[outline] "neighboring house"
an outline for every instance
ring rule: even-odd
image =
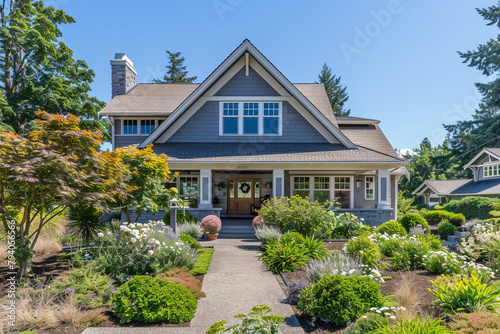
[[[406,174],[405,161],[395,151],[381,130],[377,120],[352,117],[335,117],[322,84],[293,84],[264,57],[249,41],[245,41],[232,53],[200,84],[135,84],[136,72],[131,61],[123,54],[117,54],[112,61],[112,100],[99,114],[109,118],[113,126],[113,148],[134,145],[143,148],[152,143],[155,152],[168,154],[169,169],[179,173],[177,181],[169,186],[176,186],[181,197],[198,202],[199,208],[211,213],[226,215],[250,215],[265,198],[298,195],[321,201],[338,199],[342,208],[364,218],[369,224],[378,224],[394,218],[396,214],[399,177]]]
[[[451,200],[459,200],[468,196],[496,197],[500,198],[500,148],[484,148],[481,152],[472,159],[469,163],[464,166],[464,169],[470,168],[473,173],[473,179],[445,180],[425,180],[413,193],[414,195],[423,196],[425,203],[431,207],[437,204],[449,202]]]

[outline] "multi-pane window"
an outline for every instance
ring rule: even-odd
[[[282,109],[282,102],[220,102],[220,135],[281,135]]]
[[[198,195],[198,177],[180,177],[179,180],[179,194],[183,197],[197,197]]]
[[[351,177],[346,176],[344,177],[335,177],[334,180],[334,196],[336,201],[339,202],[341,208],[349,208],[350,206],[350,201],[351,181]]]
[[[259,131],[258,125],[259,115],[259,103],[243,103],[243,134],[248,135],[257,135]]]
[[[237,135],[239,133],[238,128],[238,110],[239,104],[237,103],[223,103],[223,133],[226,134],[233,134]]]
[[[155,120],[141,120],[141,134],[149,134],[153,132],[155,128]]]
[[[322,202],[329,201],[330,199],[330,178],[328,177],[314,177],[314,200],[317,201]]]
[[[369,200],[373,200],[374,198],[374,177],[372,176],[366,176],[365,179],[365,199]]]
[[[492,165],[485,165],[484,168],[483,175],[484,177],[488,177],[499,176],[500,174],[500,165],[496,164]]]
[[[310,178],[308,177],[304,177],[300,176],[302,177],[294,177],[293,182],[293,195],[298,195],[301,197],[305,198],[309,198],[310,196]]]
[[[263,103],[263,133],[266,134],[275,134],[275,135],[279,133],[279,122],[280,112],[279,103]]]
[[[137,134],[138,132],[138,121],[136,120],[124,120],[123,123],[123,134]]]

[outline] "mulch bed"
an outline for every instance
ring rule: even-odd
[[[400,284],[410,276],[414,284],[414,288],[420,298],[419,303],[419,313],[424,314],[429,314],[434,312],[430,305],[436,298],[428,289],[432,287],[430,280],[435,280],[438,275],[432,274],[425,270],[419,270],[407,272],[396,271],[389,269],[381,271],[382,276],[388,276],[392,278],[387,280],[381,286],[381,293],[385,296],[394,295]],[[337,326],[318,320],[313,326],[310,317],[301,314],[301,311],[294,305],[291,306],[302,327],[306,333],[322,334],[323,333],[342,333],[347,326]],[[289,283],[301,280],[307,281],[307,275],[305,270],[299,270],[291,273],[282,273],[281,275],[286,282]],[[340,249],[344,246],[344,242],[331,242],[324,245],[329,249]],[[278,281],[288,299],[288,288],[283,281],[279,274],[277,277]]]

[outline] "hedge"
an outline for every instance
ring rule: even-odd
[[[463,214],[467,220],[473,219],[475,218],[483,220],[493,217],[489,213],[494,210],[493,205],[500,203],[500,198],[474,197],[467,197],[459,201],[453,200],[448,203],[443,205],[442,209],[450,212],[459,213]]]

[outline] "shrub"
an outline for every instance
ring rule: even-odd
[[[299,244],[303,244],[304,240],[304,238],[300,233],[296,232],[287,232],[280,238],[280,242],[284,244],[287,244],[293,241],[294,241]]]
[[[201,225],[203,229],[206,233],[215,234],[221,229],[221,223],[222,225],[220,218],[214,215],[209,215],[202,219],[201,224]]]
[[[265,245],[266,245],[271,242],[277,242],[282,236],[281,232],[277,229],[276,228],[264,225],[260,225],[262,226],[257,227],[255,233],[256,237]]]
[[[192,249],[196,250],[200,248],[201,246],[199,242],[196,239],[189,235],[185,234],[181,234],[180,237],[180,241],[191,248]]]
[[[258,215],[252,220],[252,227],[256,228],[263,225],[264,223],[264,221],[262,217]]]
[[[445,251],[430,251],[425,255],[423,257],[423,264],[426,270],[432,273],[439,274],[456,274],[462,271],[463,260],[459,258],[456,254]]]
[[[424,218],[417,214],[413,213],[406,213],[399,221],[399,223],[404,227],[407,232],[409,232],[411,227],[414,227],[419,225],[423,227],[427,232],[427,233],[431,233],[429,227]]]
[[[354,237],[349,240],[347,244],[346,249],[348,252],[360,257],[362,263],[366,265],[371,268],[377,268],[380,264],[380,251],[378,247],[367,235],[362,235],[364,236]]]
[[[205,275],[207,272],[213,255],[214,249],[199,249],[197,250],[198,258],[190,271],[190,273],[196,276],[199,275]]]
[[[178,225],[178,231],[180,235],[189,235],[195,239],[197,239],[201,238],[203,234],[203,230],[200,223],[188,222],[185,223],[180,225]]]
[[[475,218],[480,219],[486,219],[491,218],[490,211],[492,211],[494,204],[500,203],[500,199],[496,198],[476,197],[467,197],[459,201],[453,200],[448,203],[443,205],[443,209],[450,212],[459,213],[463,214],[468,221]]]
[[[88,309],[92,309],[106,305],[109,303],[113,288],[111,284],[113,281],[110,277],[103,275],[89,268],[74,269],[67,278],[55,281],[51,284],[51,288],[55,291],[59,290],[72,292],[76,298],[78,305]]]
[[[388,318],[380,314],[374,313],[368,313],[359,319],[354,323],[353,323],[341,333],[346,334],[369,334],[376,329],[385,326],[389,326],[391,322]]]
[[[457,232],[457,228],[452,224],[445,220],[445,221],[440,222],[437,228],[438,233],[441,237],[445,237],[449,235],[453,235],[456,230]]]
[[[377,334],[405,334],[412,333],[419,334],[417,333],[426,334],[452,334],[453,332],[447,328],[441,325],[441,323],[439,319],[432,320],[429,316],[424,322],[418,317],[412,318],[414,319],[403,318],[394,326],[390,324],[376,329],[370,333]]]
[[[471,234],[460,244],[460,249],[473,260],[484,264],[495,270],[500,270],[500,225],[496,225],[484,222],[478,222],[471,227]]]
[[[431,210],[433,211],[429,211],[425,217],[427,221],[434,223],[436,223],[440,222],[444,220],[449,220],[453,213],[448,212],[443,210]]]
[[[405,229],[399,222],[395,221],[388,221],[377,227],[376,232],[378,233],[392,235],[396,234],[397,235],[403,236],[407,235],[407,231]]]
[[[300,294],[298,308],[302,311],[309,315],[331,321],[333,324],[342,325],[355,320],[368,311],[372,307],[381,307],[383,304],[383,297],[380,291],[380,286],[368,277],[363,277],[357,276],[347,277],[340,275],[327,275],[315,284],[309,286]]]
[[[248,315],[242,314],[237,314],[234,318],[241,319],[241,324],[238,324],[228,327],[223,326],[228,322],[224,320],[212,324],[206,333],[211,334],[236,333],[280,333],[279,328],[279,324],[283,322],[285,318],[281,316],[273,315],[271,307],[261,304],[252,307],[252,311]]]
[[[154,275],[174,267],[192,266],[196,259],[196,253],[189,247],[177,242],[179,236],[174,234],[170,227],[159,221],[146,224],[138,224],[122,225],[117,229],[113,226],[111,227],[116,233],[109,231],[106,233],[99,233],[100,246],[97,251],[98,256],[95,262],[97,269],[115,279],[126,276],[139,275],[148,273]]]
[[[192,292],[182,285],[164,280],[147,276],[136,276],[119,288],[113,296],[112,300],[113,306],[113,313],[119,318],[121,323],[126,323],[133,321],[149,323],[154,322],[159,322],[180,323],[190,321],[194,316],[197,306],[197,301]]]
[[[423,267],[423,256],[427,253],[428,249],[419,239],[414,237],[407,239],[403,239],[401,243],[400,249],[394,253],[390,259],[391,263],[396,270],[403,270],[403,271],[419,269]]]
[[[485,311],[479,311],[472,313],[460,313],[449,316],[451,321],[447,324],[451,329],[458,333],[471,333],[494,334],[499,332],[500,326],[500,317],[492,315],[492,313]]]
[[[461,226],[465,223],[465,219],[466,220],[464,215],[459,213],[460,214],[452,214],[449,220],[450,223],[457,227]]]
[[[330,202],[326,202],[321,204],[317,202],[311,202],[307,199],[302,198],[296,195],[290,198],[283,197],[279,199],[275,198],[265,202],[259,211],[259,215],[263,218],[267,225],[277,228],[283,232],[295,231],[305,235],[311,236],[317,232],[318,226],[322,225],[326,222],[335,222],[335,218],[333,212],[329,209],[334,205]]]
[[[370,229],[369,227],[363,224],[363,219],[357,217],[351,213],[340,213],[336,218],[336,224],[331,235],[336,238],[344,238],[348,239],[354,236],[358,236],[364,233]]]
[[[278,242],[269,243],[267,249],[262,253],[261,258],[271,271],[276,272],[289,272],[304,268],[310,259],[305,248],[301,245],[294,241],[288,243],[284,243],[280,241]]]
[[[424,236],[419,236],[418,238],[423,244],[427,246],[428,249],[433,250],[443,250],[444,248],[443,244],[441,240],[438,236],[429,234],[425,234]]]
[[[498,299],[500,296],[500,291],[494,290],[492,286],[488,286],[481,282],[481,277],[477,277],[473,273],[470,278],[465,278],[459,281],[456,281],[451,284],[447,284],[444,282],[431,281],[434,285],[436,289],[429,289],[438,299],[433,303],[444,308],[446,312],[452,313],[461,312],[465,312],[470,313],[483,310],[493,310],[500,306]]]

